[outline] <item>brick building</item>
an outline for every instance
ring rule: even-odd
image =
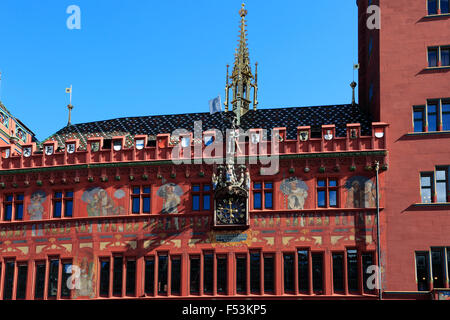
[[[378,265],[378,243],[381,249],[383,297],[431,298],[434,286],[418,289],[414,278],[417,261],[435,247],[445,248],[448,207],[440,202],[440,192],[429,204],[422,203],[420,193],[425,194],[426,185],[419,186],[421,169],[425,177],[438,177],[443,165],[445,132],[412,134],[413,108],[439,97],[440,111],[445,109],[445,83],[426,95],[424,102],[404,101],[425,90],[422,77],[448,77],[445,66],[429,68],[409,79],[398,71],[409,67],[393,48],[401,36],[388,24],[394,20],[383,14],[412,13],[412,8],[382,7],[382,30],[365,30],[367,0],[358,2],[360,26],[360,104],[270,109],[258,109],[257,69],[251,67],[245,32],[246,8],[240,10],[241,23],[240,40],[231,76],[227,73],[225,112],[123,118],[66,126],[41,143],[28,142],[22,145],[23,155],[10,148],[10,157],[0,159],[0,195],[2,199],[0,222],[0,299],[93,299],[124,298],[179,299],[230,298],[379,299],[379,292],[371,286],[369,267]],[[428,18],[425,1],[416,1],[424,10],[421,23],[404,18],[418,28],[427,28],[429,24],[448,23],[445,13]],[[400,155],[410,149],[413,142],[424,144],[421,148],[428,151],[434,143],[441,145],[440,153],[417,157]],[[383,86],[401,87],[394,80],[409,84],[417,80],[415,93],[408,96]],[[443,46],[437,51],[442,60],[445,44],[436,41],[430,47]],[[400,128],[400,123],[408,117],[410,126]],[[264,171],[273,165],[277,168],[274,175]],[[415,295],[402,295],[400,291],[415,291]],[[431,227],[442,228],[442,232],[430,232]],[[441,249],[443,262],[447,259],[446,250]],[[385,112],[383,108],[395,109],[396,113]],[[436,175],[426,176],[437,167]]]

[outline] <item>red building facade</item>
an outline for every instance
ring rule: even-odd
[[[381,30],[371,30],[366,27],[368,0],[359,0],[360,104],[257,110],[257,70],[252,71],[245,35],[246,10],[242,7],[240,42],[231,76],[227,75],[225,112],[125,118],[67,126],[40,144],[29,142],[22,144],[22,155],[9,145],[2,147],[3,155],[0,161],[0,299],[109,299],[118,298],[179,299],[242,298],[265,299],[379,299],[373,268],[381,264],[383,298],[428,298],[445,296],[445,291],[432,291],[440,280],[448,289],[448,204],[442,202],[442,170],[448,193],[448,154],[445,116],[449,82],[445,59],[448,19],[439,5],[437,15],[427,15],[427,1],[386,3],[371,1],[381,9]],[[421,66],[428,53],[428,40],[432,61],[435,47],[439,58],[437,67]],[[428,107],[437,101],[437,132],[428,132],[433,114]],[[416,52],[403,60],[399,44]],[[418,110],[424,110],[422,132],[413,133],[420,120]],[[440,253],[443,279],[434,279]],[[278,170],[267,176],[263,170],[274,163]],[[406,22],[401,27],[393,17],[400,14]],[[241,131],[229,140],[226,133]],[[411,37],[412,27],[415,35],[423,35],[423,39]],[[425,288],[419,277],[428,277]]]
[[[13,146],[11,149],[14,151],[12,152],[21,153],[22,151],[21,145],[35,141],[35,134],[28,128],[18,119],[12,115],[0,101],[0,148],[4,146]],[[7,157],[10,155],[6,153],[9,148],[5,148],[7,149],[2,149],[3,154],[2,155],[3,157]]]
[[[449,279],[450,214],[449,171],[450,139],[450,63],[449,59],[450,31],[449,1],[403,1],[370,1],[380,7],[380,29],[369,30],[366,25],[369,1],[359,0],[359,17],[360,105],[370,111],[375,121],[382,121],[390,124],[390,133],[387,141],[390,169],[385,176],[386,208],[383,213],[385,221],[382,233],[382,258],[385,269],[383,287],[387,297],[403,297],[428,298],[431,290],[442,298],[448,297]]]

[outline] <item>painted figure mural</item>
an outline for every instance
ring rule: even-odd
[[[30,217],[30,220],[43,220],[44,208],[42,204],[45,202],[46,198],[46,193],[43,191],[37,191],[31,195],[30,199],[30,203],[28,206],[27,211]]]
[[[84,248],[80,250],[77,262],[80,269],[79,280],[79,285],[75,291],[75,298],[85,297],[94,298],[95,296],[95,261],[94,256],[93,249],[89,248]]]
[[[5,127],[9,127],[9,117],[7,116],[2,112],[0,112],[0,123],[4,125]]]
[[[366,177],[360,176],[356,176],[347,180],[345,187],[347,190],[347,195],[346,208],[371,208],[376,206],[376,187],[372,180]]]
[[[158,189],[157,194],[159,197],[163,198],[163,208],[161,213],[178,213],[178,206],[181,201],[180,196],[184,193],[181,187],[173,183],[168,183],[163,185]]]
[[[281,192],[285,195],[285,207],[290,210],[300,210],[304,209],[304,205],[306,200],[308,196],[308,191],[307,193],[308,187],[304,181],[295,177],[291,177],[282,181],[280,188]]]
[[[88,216],[107,216],[124,214],[125,210],[122,206],[116,206],[114,201],[107,193],[104,189],[98,187],[89,189],[84,192],[82,199],[87,205]],[[117,196],[117,190],[115,194]]]

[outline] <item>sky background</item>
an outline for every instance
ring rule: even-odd
[[[38,139],[43,140],[66,125],[68,117],[67,105],[70,100],[64,89],[73,84],[72,124],[123,117],[196,112],[209,112],[208,101],[220,94],[223,102],[227,63],[232,66],[239,33],[241,0],[38,0],[0,0],[0,71],[2,75],[0,99],[10,112],[35,132]],[[251,64],[258,62],[259,108],[270,108],[326,105],[351,103],[351,89],[349,85],[353,76],[353,63],[357,63],[357,7],[355,1],[246,0],[248,41]],[[65,12],[69,5],[78,5],[81,10],[81,30],[69,30],[65,23],[70,15]]]

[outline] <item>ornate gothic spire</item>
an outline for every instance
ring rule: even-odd
[[[239,43],[235,55],[234,67],[231,76],[228,75],[228,67],[227,65],[226,92],[225,110],[228,111],[229,97],[229,90],[232,89],[233,97],[231,102],[233,110],[237,118],[237,124],[240,125],[240,117],[248,111],[251,100],[250,92],[252,87],[254,91],[253,98],[254,111],[256,109],[257,103],[257,63],[255,69],[255,76],[253,76],[250,64],[249,52],[247,44],[246,29],[246,20],[245,18],[248,12],[245,8],[244,2],[240,11],[239,12],[241,19],[240,28]],[[231,83],[227,82],[231,79]]]

